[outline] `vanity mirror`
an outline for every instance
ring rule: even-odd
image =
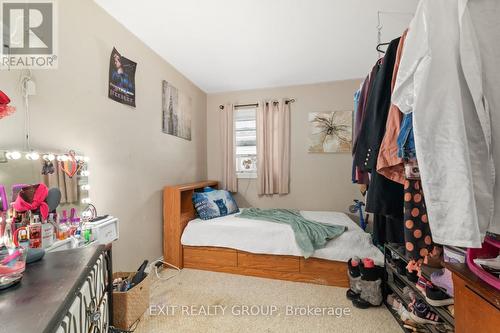
[[[61,202],[59,208],[66,209],[76,208],[80,213],[91,203],[90,198],[89,170],[88,165],[89,160],[87,156],[70,151],[65,153],[61,152],[39,152],[33,151],[27,152],[11,150],[0,150],[0,210],[5,211],[9,205],[15,198],[20,189],[25,185],[44,183],[49,189],[58,188],[61,193]]]

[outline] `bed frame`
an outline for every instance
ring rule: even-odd
[[[180,268],[189,268],[277,279],[343,287],[348,287],[347,265],[343,262],[314,258],[305,259],[297,256],[256,254],[229,248],[194,246],[182,246],[181,241],[181,234],[189,221],[197,217],[192,202],[192,196],[195,191],[200,191],[207,186],[218,188],[218,181],[203,181],[195,183],[165,187],[163,199],[163,256],[166,261]]]

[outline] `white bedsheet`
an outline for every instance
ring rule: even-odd
[[[181,244],[189,246],[210,246],[231,248],[248,252],[260,254],[288,255],[301,256],[301,252],[295,241],[294,234],[290,226],[283,224],[237,217],[233,215],[226,216],[205,221],[198,218],[189,222],[184,231],[181,238]],[[318,221],[324,223],[334,224],[346,226],[347,230],[340,236],[328,242],[325,247],[314,252],[313,257],[346,262],[350,257],[357,256],[361,258],[370,257],[379,265],[383,265],[384,259],[383,254],[372,243],[370,234],[365,232],[345,214],[337,212],[301,211],[302,215],[307,219]]]

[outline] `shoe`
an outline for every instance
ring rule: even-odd
[[[379,306],[383,303],[382,290],[382,278],[384,270],[382,267],[375,266],[373,260],[369,258],[365,258],[359,265],[360,277],[356,278],[351,277],[349,271],[348,273],[350,282],[356,282],[351,284],[351,289],[355,292],[359,291],[359,298],[352,300],[355,307],[362,308],[366,308],[370,306]],[[349,297],[353,296],[350,292]],[[352,288],[353,284],[355,288]]]
[[[405,302],[408,304],[414,303],[416,300],[416,295],[415,293],[410,287],[406,286],[403,289],[403,295],[402,295]]]
[[[355,292],[351,289],[348,289],[346,293],[346,298],[352,301],[352,300],[359,299],[360,295],[360,294]]]
[[[400,299],[391,294],[387,296],[387,304],[389,304],[392,308],[400,317],[401,321],[405,321],[410,320],[410,318],[409,313],[405,307],[402,303]]]
[[[427,286],[426,289],[425,294],[425,298],[428,304],[432,305],[433,306],[443,306],[450,305],[454,303],[454,299],[441,290],[440,288]]]
[[[392,260],[398,274],[403,275],[403,276],[408,274],[406,268],[406,262],[400,259],[399,259]]]
[[[428,286],[432,287],[433,286],[432,283],[425,278],[421,276],[420,276],[416,284],[416,288],[425,296],[425,291],[427,287]]]
[[[416,284],[418,281],[418,273],[415,271],[411,272],[406,272],[406,275],[409,281]]]
[[[421,261],[415,260],[409,260],[406,266],[407,271],[411,273],[412,272],[420,272]]]
[[[453,297],[454,293],[452,275],[451,271],[445,268],[440,272],[433,272],[431,275],[431,281],[434,285],[439,287],[445,290],[447,294]]]
[[[360,276],[360,267],[359,269],[360,260],[358,257],[354,257],[350,259],[349,259],[347,263],[348,265],[348,269],[351,276],[355,278]]]
[[[352,302],[353,306],[360,309],[366,309],[371,307],[372,306],[373,306],[370,302],[366,301],[361,298],[359,298],[352,300]]]
[[[432,324],[434,325],[440,323],[440,319],[438,315],[430,309],[428,305],[424,302],[420,300],[417,300],[409,306],[413,309],[410,313],[410,318],[417,323],[422,324]]]
[[[443,268],[443,250],[442,246],[434,245],[431,252],[426,256],[424,258],[423,263],[428,266],[434,268]]]
[[[380,278],[374,281],[368,280],[363,280],[363,274],[360,282],[361,286],[361,291],[359,299],[365,302],[367,302],[372,306],[379,306],[383,303],[382,290],[382,281]]]
[[[359,298],[361,291],[361,286],[360,282],[361,278],[360,267],[360,262],[359,258],[355,257],[348,260],[348,276],[350,289],[346,293],[347,299],[351,300]]]

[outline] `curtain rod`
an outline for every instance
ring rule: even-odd
[[[259,103],[254,103],[250,104],[240,104],[234,105],[234,108],[253,107],[258,107],[259,105]],[[290,99],[285,100],[285,104],[294,103],[296,99],[292,98]],[[219,105],[219,107],[222,111],[224,109],[224,105]],[[274,103],[278,103],[276,100]],[[268,104],[268,102],[265,103]]]

